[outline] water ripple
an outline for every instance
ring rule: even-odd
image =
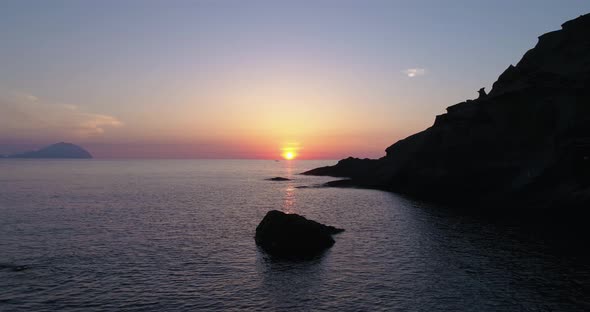
[[[213,161],[97,161],[89,162],[0,160],[0,310],[5,311],[302,311],[501,311],[512,310],[551,311],[588,311],[589,270],[587,257],[561,255],[547,242],[513,227],[491,223],[379,191],[351,189],[300,188],[307,185],[318,185],[330,179],[296,175],[300,171],[327,164],[320,162]],[[347,229],[336,237],[337,244],[322,256],[310,261],[278,261],[260,251],[254,244],[254,228],[269,209],[281,209]],[[280,175],[292,179],[286,183],[274,183],[263,179]]]

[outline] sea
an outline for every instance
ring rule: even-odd
[[[499,222],[383,191],[348,188],[325,188],[320,185],[335,178],[306,176],[299,173],[336,161],[211,160],[30,160],[0,159],[0,311],[590,311],[588,256],[564,252],[550,237],[509,222]],[[335,237],[335,245],[317,258],[304,260],[282,260],[271,257],[256,246],[254,239],[256,226],[270,209],[299,214],[322,223],[346,229]],[[265,180],[277,176],[290,178],[283,182]]]

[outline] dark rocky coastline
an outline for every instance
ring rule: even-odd
[[[468,204],[482,210],[488,207],[516,214],[521,213],[527,216],[542,215],[546,218],[564,219],[567,224],[583,214],[590,205],[590,13],[562,24],[562,29],[541,35],[538,44],[526,53],[516,66],[510,65],[498,78],[488,95],[481,91],[478,99],[458,103],[447,108],[447,113],[437,116],[433,125],[427,129],[397,142],[386,149],[386,156],[376,160],[349,158],[339,161],[336,165],[313,169],[303,174],[351,178],[349,181],[333,182],[337,186],[356,186],[388,190],[431,201],[456,204]]]

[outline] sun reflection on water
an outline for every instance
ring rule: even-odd
[[[292,180],[293,179],[293,162],[285,162],[285,169],[286,177],[291,180],[286,183],[284,191],[283,208],[284,213],[296,213],[295,204],[296,204],[295,191],[295,186]]]

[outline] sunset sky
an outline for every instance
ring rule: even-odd
[[[489,89],[500,73],[536,44],[538,35],[560,28],[561,23],[590,11],[590,0],[544,1],[359,1],[47,1],[1,0],[0,5],[0,155],[62,141],[83,145],[98,158],[278,158],[287,151],[294,151],[300,159],[336,159],[346,157],[382,157],[386,147],[398,140],[432,125],[435,115],[443,113],[446,107],[477,95],[476,90],[482,87]]]

